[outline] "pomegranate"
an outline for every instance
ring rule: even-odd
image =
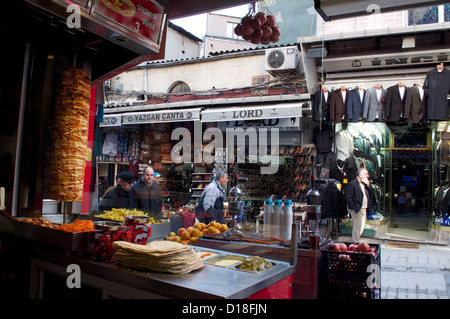
[[[276,42],[280,41],[280,35],[276,36],[273,36],[272,34],[271,38],[270,38],[272,43],[278,43]]]
[[[364,253],[369,252],[370,248],[370,246],[366,243],[360,243],[358,246],[359,251]]]
[[[264,37],[262,38],[260,43],[264,45],[266,45],[270,43],[270,37]]]
[[[340,249],[340,251],[345,252],[349,251],[348,250],[347,245],[344,243],[339,243]]]
[[[260,19],[261,25],[262,25],[266,23],[267,19],[267,17],[265,13],[261,12],[258,12],[256,13],[254,18],[258,19],[259,21]]]
[[[243,28],[241,24],[239,24],[235,27],[234,31],[236,35],[241,36],[243,35]]]
[[[356,244],[350,244],[348,248],[348,251],[355,252],[358,250],[358,245]]]
[[[251,35],[253,31],[253,29],[249,23],[245,23],[245,25],[243,22],[242,27],[242,36],[247,35]]]
[[[257,44],[260,43],[261,40],[263,36],[262,35],[262,30],[260,29],[256,30],[255,29],[251,35],[251,41],[253,44]]]
[[[251,33],[249,34],[244,34],[243,33],[242,38],[247,41],[251,41]]]
[[[250,23],[250,24],[253,29],[253,30],[257,30],[261,29],[261,21],[259,19],[255,18],[253,18]]]
[[[263,26],[262,29],[263,33],[263,37],[265,37],[270,38],[270,37],[272,33],[272,28],[268,26]]]
[[[277,26],[273,26],[272,28],[271,26],[272,32],[271,36],[274,37],[279,37],[281,34],[281,29]]]
[[[266,17],[267,21],[266,19],[266,24],[271,27],[275,26],[276,22],[276,18],[272,15],[269,15]]]
[[[248,24],[251,22],[252,18],[250,15],[246,15],[248,16],[244,16],[241,20],[241,24],[243,24],[241,25]]]
[[[338,243],[334,243],[330,245],[330,250],[335,251],[340,251],[340,245]]]

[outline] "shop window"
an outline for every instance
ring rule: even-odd
[[[450,4],[446,4],[444,7],[444,21],[446,22],[450,22]]]
[[[254,95],[264,95],[268,94],[268,85],[270,77],[269,75],[264,75],[266,76],[256,76],[252,77],[252,88],[253,86],[252,93]]]
[[[241,37],[236,35],[234,31],[236,26],[238,25],[238,23],[229,21],[228,23],[227,21],[227,37],[230,38],[238,39],[242,39]]]
[[[438,23],[439,21],[439,12],[441,7],[435,6],[431,7],[429,7],[417,8],[408,10],[408,24],[409,26],[414,25],[421,25],[425,24]]]
[[[185,82],[181,81],[177,81],[170,86],[168,92],[171,93],[184,93],[191,92],[191,90],[190,88]]]
[[[432,149],[433,179],[432,183],[433,187],[432,191],[433,199],[432,225],[450,226],[450,192],[447,191],[450,189],[450,127],[448,122],[432,122]]]
[[[418,133],[416,132],[412,133],[406,132],[402,132],[400,133],[395,133],[394,136],[394,148],[401,148],[426,149],[427,147],[427,134],[425,133]]]

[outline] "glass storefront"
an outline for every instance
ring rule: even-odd
[[[336,134],[340,134],[344,131],[351,137],[352,145],[347,146],[350,150],[352,160],[356,163],[357,167],[364,167],[368,169],[375,192],[375,198],[376,203],[374,211],[370,214],[368,223],[377,226],[386,225],[385,232],[413,238],[417,238],[434,241],[439,241],[443,234],[438,231],[448,231],[446,226],[450,226],[450,159],[450,122],[432,122],[428,125],[390,125],[380,122],[361,122],[344,124],[340,123],[335,126]],[[339,158],[339,152],[348,153],[349,150],[338,149],[343,146],[337,142],[336,149],[338,156],[336,163],[337,167],[344,164]],[[346,176],[340,180],[344,185],[353,178],[351,171],[347,169]],[[348,159],[344,163],[348,168]]]

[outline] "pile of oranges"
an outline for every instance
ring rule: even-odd
[[[192,226],[187,228],[181,228],[176,232],[178,233],[172,232],[166,238],[166,240],[173,241],[181,243],[187,243],[185,242],[194,243],[198,242],[198,238],[204,235],[215,234],[226,231],[228,228],[226,224],[222,224],[214,221],[207,225],[204,223],[196,223]]]

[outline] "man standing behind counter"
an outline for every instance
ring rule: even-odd
[[[160,218],[161,210],[161,206],[159,205],[161,198],[157,198],[155,191],[152,186],[154,182],[154,171],[152,167],[147,167],[144,171],[143,175],[133,186],[130,191],[131,200],[131,209],[135,208],[149,214],[153,217]]]
[[[225,188],[228,182],[228,175],[224,170],[219,170],[216,174],[214,180],[205,188],[203,196],[203,208],[205,216],[202,222],[208,223],[215,220],[220,223],[224,223],[224,204]]]
[[[117,175],[118,181],[116,186],[105,194],[101,201],[99,206],[99,210],[102,211],[110,210],[113,208],[124,208],[128,209],[131,204],[131,199],[129,193],[135,180],[135,175],[129,172],[122,172]]]

